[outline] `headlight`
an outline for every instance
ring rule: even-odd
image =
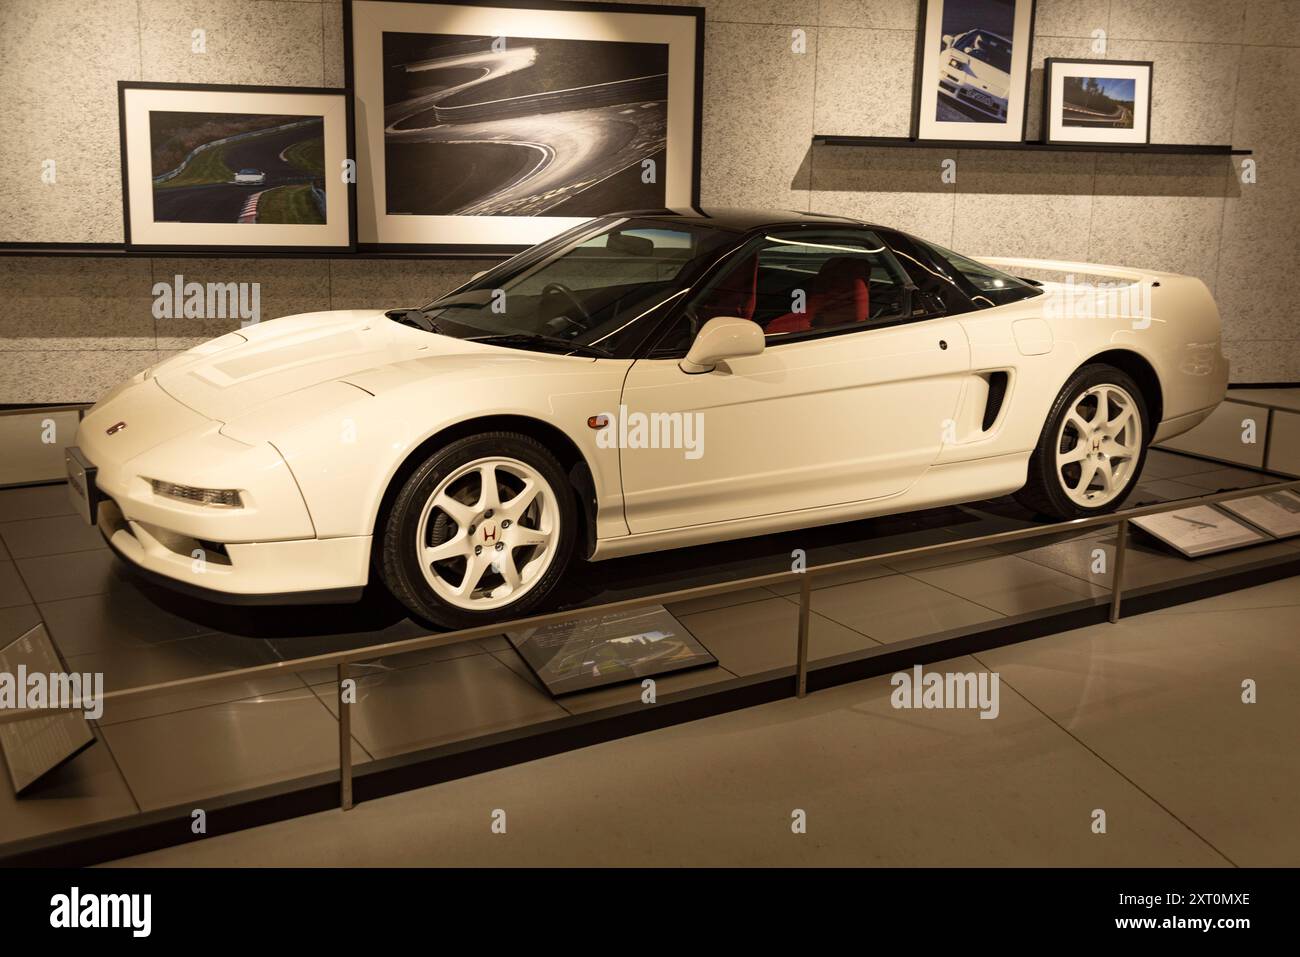
[[[191,487],[154,479],[149,479],[152,489],[155,495],[206,507],[223,508],[242,508],[243,504],[239,490],[208,489]]]

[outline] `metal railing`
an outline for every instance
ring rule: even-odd
[[[352,808],[351,702],[344,693],[352,665],[389,656],[454,645],[517,630],[572,621],[626,609],[698,599],[768,585],[799,582],[799,612],[796,639],[795,696],[802,698],[807,694],[807,684],[812,582],[815,577],[849,569],[983,546],[1003,544],[1116,525],[1118,529],[1108,621],[1118,622],[1122,609],[1123,587],[1130,522],[1137,518],[1226,501],[1299,488],[1299,479],[1134,508],[1109,514],[909,548],[820,565],[643,596],[454,631],[180,679],[105,693],[100,699],[104,704],[202,688],[280,673],[296,674],[329,666],[336,668],[336,699],[339,709],[340,807],[345,810]],[[83,710],[79,701],[65,706],[0,710],[0,724],[29,719],[46,712]]]

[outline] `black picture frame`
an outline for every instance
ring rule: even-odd
[[[1044,63],[1044,72],[1042,128],[1042,139],[1045,144],[1078,146],[1121,145],[1119,141],[1092,140],[1051,136],[1052,120],[1056,107],[1053,101],[1054,74],[1059,67],[1067,65],[1076,66],[1086,66],[1097,65],[1105,68],[1128,67],[1146,71],[1146,121],[1143,125],[1144,137],[1142,142],[1123,141],[1122,145],[1139,147],[1151,145],[1151,134],[1153,109],[1152,98],[1154,87],[1154,61],[1119,60],[1088,58],[1047,58]]]
[[[928,43],[928,27],[932,13],[942,14],[945,4],[955,0],[922,0],[919,6],[913,81],[913,96],[909,137],[917,142],[958,143],[975,148],[988,145],[1002,146],[1008,143],[1022,143],[1026,141],[1029,97],[1033,70],[1033,45],[1038,0],[1013,0],[1017,3],[1027,3],[1029,8],[1027,34],[1024,43],[1029,52],[1026,58],[1023,83],[1017,85],[1021,87],[1023,105],[1018,126],[1014,139],[999,139],[959,138],[951,135],[937,136],[923,136],[922,113],[925,99],[924,92],[927,57],[940,55],[941,51],[934,51]]]
[[[259,244],[246,246],[227,243],[194,243],[172,244],[153,242],[136,242],[133,238],[128,150],[127,93],[132,90],[253,94],[330,96],[340,98],[344,109],[344,156],[349,159],[355,159],[353,99],[345,88],[149,82],[145,81],[117,81],[119,131],[119,159],[121,176],[124,240],[123,249],[127,252],[155,254],[177,253],[182,255],[209,254],[231,257],[263,258],[276,256],[351,253],[356,251],[356,178],[337,185],[346,191],[347,244],[314,245],[308,244]]]
[[[693,82],[692,91],[690,207],[700,207],[705,8],[701,6],[664,6],[568,0],[385,0],[394,3],[431,6],[452,6],[598,14],[637,14],[671,17],[694,18]],[[435,259],[505,259],[531,247],[534,243],[511,244],[363,241],[358,237],[356,251],[363,254],[407,255]],[[354,0],[343,0],[344,87],[348,94],[355,112],[357,63],[355,55]],[[358,166],[358,180],[362,181],[369,174],[361,156],[354,153]]]

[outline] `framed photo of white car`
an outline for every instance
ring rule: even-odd
[[[348,0],[345,6],[345,46],[348,83],[356,99],[359,177],[359,240],[364,247],[450,255],[511,254],[600,215],[620,209],[681,208],[698,205],[704,8],[531,0]]]
[[[118,83],[125,238],[128,249],[150,250],[312,252],[351,250],[355,245],[355,176],[345,176],[345,162],[353,155],[350,99],[342,89],[147,83],[124,81]]]
[[[1146,61],[1086,60],[1049,58],[1045,61],[1044,124],[1044,140],[1049,143],[1092,145],[1144,145],[1150,143],[1153,62]]]
[[[916,64],[912,137],[919,140],[1006,143],[1022,142],[1025,134],[1035,7],[1035,0],[924,0],[921,6]]]

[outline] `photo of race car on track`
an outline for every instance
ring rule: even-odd
[[[149,113],[154,222],[209,223],[326,224],[326,187],[324,174],[324,119],[320,116],[209,113],[154,110]]]
[[[1106,78],[1075,76],[1066,76],[1063,83],[1062,125],[1069,127],[1133,129],[1136,97],[1136,80],[1132,78]]]

